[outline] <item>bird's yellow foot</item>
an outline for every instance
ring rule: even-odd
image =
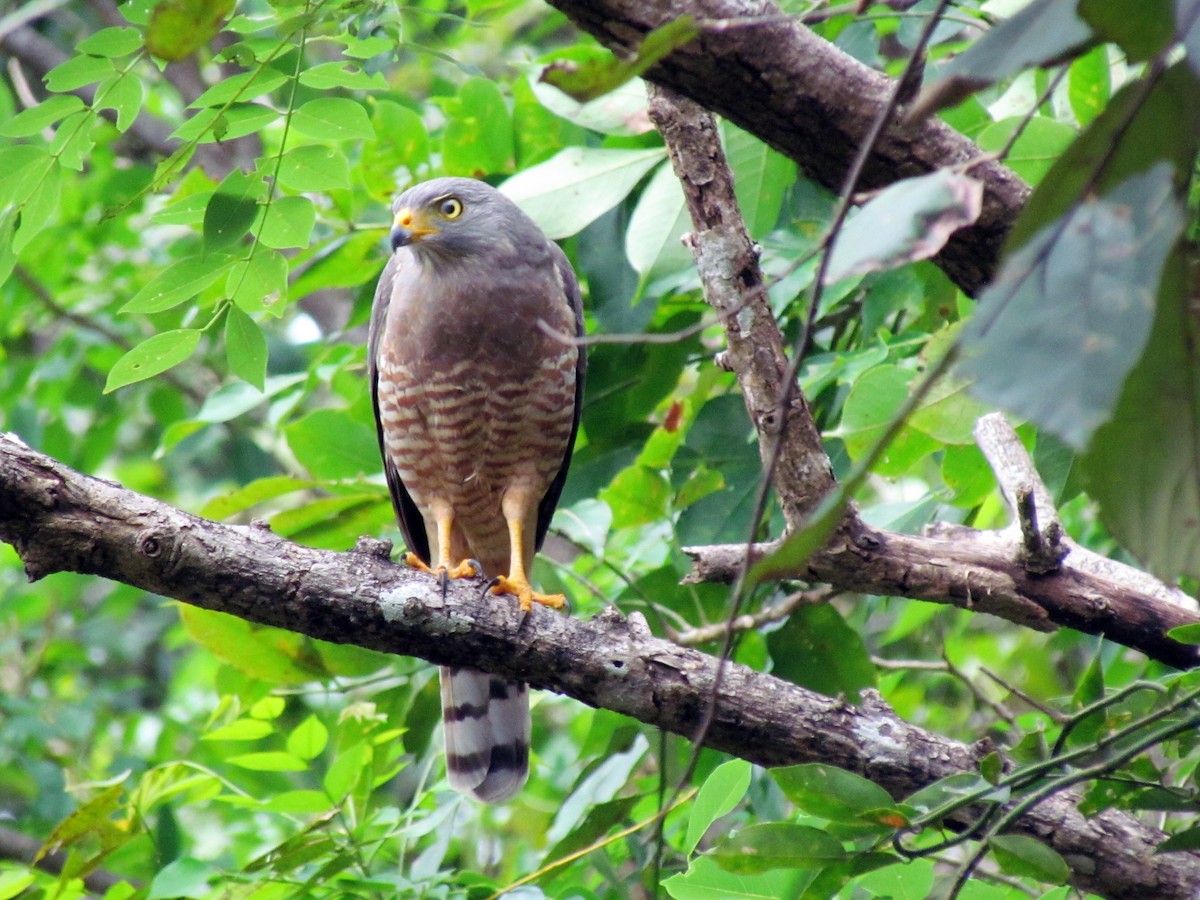
[[[475,560],[464,560],[452,568],[442,565],[435,569],[431,567],[413,553],[408,552],[403,559],[406,565],[419,571],[431,574],[442,575],[450,579],[471,578],[477,577],[483,573]]]
[[[542,594],[534,591],[528,582],[509,579],[504,576],[498,576],[490,586],[491,593],[498,595],[515,595],[518,599],[519,609],[524,613],[529,613],[534,602],[554,609],[562,609],[566,603],[566,597],[561,594]]]

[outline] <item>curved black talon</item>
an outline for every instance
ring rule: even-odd
[[[471,558],[464,561],[468,564],[471,565],[476,573],[474,577],[479,578],[487,578],[486,574],[482,565],[477,559]]]
[[[441,599],[445,601],[448,593],[449,577],[446,568],[442,567],[437,571],[439,585],[441,593]]]
[[[498,576],[489,580],[484,586],[479,596],[480,599],[487,599],[491,588],[500,583],[502,578]]]

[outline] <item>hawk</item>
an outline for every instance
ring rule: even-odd
[[[553,335],[583,335],[580,287],[565,254],[513,202],[485,183],[465,178],[439,178],[415,185],[393,203],[392,254],[377,286],[370,324],[369,375],[380,446],[392,500],[409,550],[407,563],[445,578],[484,576],[494,579],[492,593],[513,595],[524,612],[536,602],[559,609],[565,597],[534,592],[528,576],[562,491],[580,419],[585,357],[580,345]],[[527,779],[530,730],[527,688],[472,669],[442,667],[440,675],[448,779],[452,787],[490,803],[515,796]]]

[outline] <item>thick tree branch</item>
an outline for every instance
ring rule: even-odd
[[[363,540],[353,553],[335,553],[294,545],[260,526],[230,526],[204,520],[109,482],[84,476],[6,435],[0,435],[0,538],[14,545],[32,579],[63,570],[99,575],[201,606],[326,640],[419,657],[442,664],[466,664],[531,683],[690,737],[707,705],[717,669],[717,659],[651,636],[640,616],[628,620],[612,610],[586,622],[536,607],[524,625],[514,606],[481,597],[478,586],[453,582],[444,600],[434,578],[391,564],[383,542]],[[898,798],[950,774],[973,771],[990,748],[952,741],[903,722],[873,694],[860,709],[732,663],[726,665],[707,744],[766,766],[821,761],[866,775]],[[1114,809],[1088,819],[1079,814],[1074,795],[1062,794],[1047,799],[1019,821],[1019,831],[1043,839],[1072,863],[1075,885],[1111,897],[1185,898],[1200,881],[1200,854],[1152,854],[1165,835]]]
[[[581,27],[619,54],[632,53],[651,29],[688,14],[704,26],[698,39],[680,47],[646,73],[647,79],[677,91],[753,133],[798,162],[808,175],[835,192],[840,189],[850,160],[892,90],[891,80],[863,65],[788,18],[767,0],[548,0]],[[993,275],[1004,238],[1028,196],[1029,187],[1004,166],[989,160],[975,144],[936,120],[909,127],[892,126],[876,144],[864,171],[861,186],[864,190],[881,188],[897,180],[977,159],[971,173],[985,182],[984,208],[976,226],[957,232],[935,260],[966,293],[975,294]]]

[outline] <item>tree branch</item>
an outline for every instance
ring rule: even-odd
[[[352,553],[336,553],[294,545],[260,526],[233,526],[207,521],[109,482],[81,475],[8,435],[0,435],[0,538],[14,545],[32,580],[63,570],[99,575],[190,603],[325,640],[420,657],[439,664],[469,665],[562,693],[589,705],[610,709],[690,738],[710,698],[718,660],[652,636],[640,616],[627,619],[612,609],[587,622],[536,607],[524,624],[514,606],[481,597],[480,587],[453,581],[444,599],[434,578],[390,563],[387,543],[364,539]],[[820,761],[864,774],[899,798],[950,774],[973,771],[991,747],[954,742],[905,723],[872,693],[859,708],[727,662],[707,744],[765,766]],[[1108,896],[1188,897],[1200,878],[1200,854],[1153,854],[1164,835],[1122,812],[1109,810],[1089,819],[1079,813],[1074,795],[1060,794],[1047,799],[1019,821],[1018,830],[1044,840],[1072,863],[1076,886]]]
[[[849,162],[893,88],[889,78],[861,64],[783,14],[767,0],[549,0],[578,26],[622,56],[634,52],[651,29],[689,14],[702,26],[701,36],[674,51],[646,72],[646,79],[675,90],[751,132],[799,163],[810,177],[835,192],[841,188]],[[972,173],[985,183],[984,207],[976,226],[958,231],[935,260],[966,293],[975,294],[992,278],[1004,238],[1029,195],[1029,187],[1007,168],[989,159],[977,145],[937,120],[915,125],[889,128],[875,146],[864,171],[860,188],[873,191],[901,179],[976,160]]]

